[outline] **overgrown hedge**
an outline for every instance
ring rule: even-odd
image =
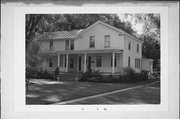
[[[31,80],[31,78],[36,79],[54,79],[54,74],[50,73],[45,70],[40,69],[39,71],[39,69],[31,68],[26,68],[26,78],[30,78]]]
[[[87,72],[83,73],[79,76],[79,81],[87,81],[94,82],[109,83],[121,82],[124,83],[130,83],[142,81],[148,80],[148,72],[143,70],[143,71],[140,72],[142,73],[136,73],[134,69],[130,68],[125,68],[123,74],[124,75],[119,75],[118,77],[114,77],[113,75],[106,76],[102,76],[102,72],[98,71],[100,70],[94,71],[96,70],[88,70]]]

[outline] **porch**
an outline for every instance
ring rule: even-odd
[[[113,74],[118,73],[122,73],[123,61],[123,52],[122,50],[112,49],[106,49],[104,50],[92,50],[74,51],[70,50],[66,51],[54,51],[48,52],[48,57],[45,57],[43,63],[43,69],[45,69],[48,71],[54,71],[56,67],[59,67],[59,71],[64,72],[85,72],[89,69],[95,70],[99,70],[105,74],[111,73]]]

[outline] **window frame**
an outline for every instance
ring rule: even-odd
[[[74,40],[70,40],[70,50],[74,50]]]
[[[105,49],[106,48],[110,48],[111,47],[110,36],[111,35],[105,35],[104,44]],[[107,42],[109,45],[106,45]],[[108,36],[109,38],[107,41]]]
[[[65,43],[65,50],[74,50],[74,40],[66,40]]]
[[[135,58],[135,67],[136,69],[140,69],[141,67],[141,59],[137,58]]]
[[[131,42],[129,42],[128,45],[128,50],[131,50]]]
[[[132,58],[128,57],[128,67],[131,67],[131,59]]]
[[[102,56],[96,56],[96,67],[102,67]],[[100,60],[100,65],[99,63]]]
[[[67,41],[66,39],[65,44],[65,50],[69,50],[69,44],[70,44],[68,39]]]
[[[90,40],[89,40],[89,48],[95,48],[95,36],[90,36]],[[92,40],[94,41],[92,42]],[[93,43],[93,44],[92,44]]]
[[[52,50],[53,50],[53,42],[54,41],[50,40],[49,49]]]
[[[140,45],[138,43],[137,45],[137,53],[139,53],[139,49]]]

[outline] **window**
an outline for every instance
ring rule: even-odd
[[[94,48],[95,46],[95,36],[90,36],[90,48]]]
[[[137,44],[137,52],[139,52],[139,44]]]
[[[96,67],[101,67],[102,65],[102,57],[101,56],[97,56],[96,59]]]
[[[74,40],[71,40],[70,45],[70,50],[74,50]]]
[[[66,50],[74,50],[74,40],[66,40],[65,49]]]
[[[105,35],[105,47],[110,47],[110,35]]]
[[[116,62],[117,57],[115,55],[115,66],[114,64],[115,68],[117,65],[117,60]],[[113,64],[113,62],[112,58],[113,59],[111,56],[111,67],[113,66],[112,62]]]
[[[129,50],[131,50],[131,42],[129,42],[128,47]]]
[[[74,64],[73,66],[73,58],[70,58],[70,65],[69,63],[71,69],[72,67],[73,69]]]
[[[49,67],[52,67],[52,61],[53,60],[49,59]]]
[[[130,57],[128,57],[128,67],[130,67]]]
[[[69,50],[69,40],[66,40],[65,49],[65,50]]]
[[[53,41],[50,41],[50,50],[53,50]]]
[[[135,68],[141,69],[140,68],[140,62],[141,64],[140,59],[136,58],[135,58]]]

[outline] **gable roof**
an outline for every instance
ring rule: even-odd
[[[40,35],[38,38],[39,41],[47,40],[51,40],[64,39],[72,39],[76,38],[79,34],[79,33],[83,31],[83,29],[78,30],[66,31],[49,32],[46,32]]]
[[[108,24],[101,21],[98,21],[96,22],[87,28],[82,31],[79,35],[87,31],[93,27],[99,24],[101,24],[116,31],[120,33],[121,34],[127,35],[128,36],[134,39],[135,40],[136,40],[142,43],[143,41],[139,39],[134,36],[133,36],[126,32],[120,29]]]
[[[98,21],[96,22],[90,26],[85,29],[76,30],[66,31],[49,32],[46,32],[38,36],[38,40],[40,41],[47,40],[57,40],[58,38],[58,40],[62,39],[60,40],[65,39],[72,39],[76,38],[90,29],[95,26],[99,24],[101,24],[118,32],[120,33],[118,34],[123,34],[128,36],[132,38],[137,41],[141,42],[142,43],[143,41],[139,39],[134,36],[133,36],[126,32],[122,30],[108,24],[101,21]]]

